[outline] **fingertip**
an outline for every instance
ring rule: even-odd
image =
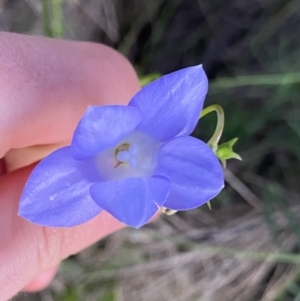
[[[133,67],[125,57],[110,47],[95,43],[85,42],[64,41],[41,37],[7,33],[0,33],[0,83],[1,89],[0,104],[3,114],[0,124],[0,158],[4,156],[9,171],[26,166],[41,159],[41,153],[33,153],[30,147],[34,145],[44,145],[69,144],[74,130],[78,122],[89,105],[127,104],[131,98],[140,88],[137,76]],[[16,153],[19,160],[15,161]],[[17,152],[13,149],[22,149]]]

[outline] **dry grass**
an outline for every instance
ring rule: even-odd
[[[293,252],[297,244],[295,236],[288,229],[288,222],[283,214],[279,211],[274,213],[280,232],[278,238],[281,242],[280,248],[275,244],[263,216],[246,206],[207,212],[198,210],[192,213],[181,214],[170,218],[165,217],[139,231],[127,229],[113,235],[107,239],[105,244],[99,244],[90,248],[73,258],[66,261],[51,288],[42,294],[40,300],[69,300],[63,297],[70,287],[75,287],[76,294],[90,301],[98,300],[139,301],[159,300],[164,301],[220,301],[246,301],[250,300],[271,301],[283,291],[290,280],[296,277],[299,272],[294,258],[285,257],[284,253]],[[112,299],[101,299],[103,291],[108,289],[112,291]],[[197,218],[206,220],[211,225],[204,225],[200,222],[197,227],[192,226]],[[300,216],[300,206],[296,206],[293,210],[296,215]],[[276,257],[277,252],[284,255]],[[79,298],[70,300],[83,300]]]

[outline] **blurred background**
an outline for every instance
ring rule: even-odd
[[[66,39],[91,41],[108,44],[123,53],[134,65],[141,79],[153,74],[165,74],[187,66],[203,63],[210,80],[210,87],[206,105],[216,103],[223,106],[227,118],[222,142],[239,136],[235,149],[242,157],[243,161],[230,161],[225,172],[226,187],[220,195],[211,202],[212,211],[206,206],[192,211],[180,213],[170,217],[163,216],[157,221],[138,230],[126,229],[114,234],[79,254],[64,261],[52,285],[44,291],[34,294],[21,293],[12,300],[19,301],[196,301],[300,301],[300,295],[300,202],[300,98],[300,0],[154,0],[0,0],[0,29],[4,31],[43,35]],[[216,119],[213,113],[202,120],[193,135],[207,142],[214,129]]]

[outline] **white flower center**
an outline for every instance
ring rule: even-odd
[[[153,138],[146,134],[138,132],[133,132],[116,146],[103,151],[94,157],[95,163],[98,171],[104,180],[115,180],[132,177],[147,177],[152,175],[157,163],[157,150],[159,143]]]

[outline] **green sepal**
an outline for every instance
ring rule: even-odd
[[[238,154],[233,151],[233,147],[237,141],[238,139],[239,138],[234,138],[229,141],[221,144],[217,147],[216,154],[222,163],[225,168],[226,166],[226,160],[233,159],[242,160],[242,159]]]

